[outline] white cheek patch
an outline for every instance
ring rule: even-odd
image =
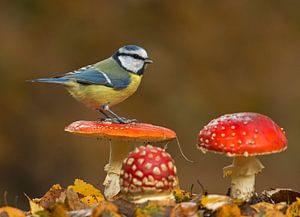
[[[125,50],[124,48],[120,48],[119,51],[120,53],[135,54],[136,54],[144,58],[148,58],[147,52],[143,49],[133,50],[127,50],[127,49]]]
[[[143,68],[144,64],[144,61],[139,59],[136,59],[130,56],[120,56],[118,57],[121,63],[121,65],[129,71],[136,73]]]

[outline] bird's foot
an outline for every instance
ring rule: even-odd
[[[124,117],[120,117],[116,118],[116,117],[114,118],[101,118],[101,121],[106,122],[116,123],[123,124],[135,123],[138,121],[135,119],[128,119]]]

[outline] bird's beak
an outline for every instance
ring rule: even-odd
[[[153,60],[149,59],[146,59],[145,62],[147,64],[153,63]]]

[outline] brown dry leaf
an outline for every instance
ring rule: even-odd
[[[287,217],[299,217],[300,215],[300,198],[296,198],[297,201],[293,202],[288,208],[286,212]]]
[[[94,209],[91,216],[89,217],[120,217],[122,216],[118,213],[118,209],[117,206],[110,202],[105,201],[101,203],[95,208]]]
[[[240,210],[238,206],[234,204],[228,204],[224,205],[217,209],[216,213],[216,217],[240,217],[241,215]]]
[[[253,216],[258,217],[270,217],[268,216],[277,217],[281,217],[286,216],[278,209],[281,209],[283,206],[283,204],[273,204],[265,202],[261,202],[254,205],[251,205],[251,207],[255,209],[258,212]]]
[[[39,205],[45,208],[48,208],[54,204],[58,202],[64,203],[66,197],[65,190],[60,187],[60,185],[53,185],[49,190],[43,197],[39,199]]]
[[[5,207],[1,207],[0,210],[0,217],[25,217],[25,213],[23,211],[16,208],[11,207],[7,206]]]
[[[75,179],[74,184],[75,185],[72,185],[68,186],[68,189],[72,189],[75,192],[82,194],[84,197],[80,199],[81,201],[82,202],[90,206],[94,205],[103,201],[104,199],[104,198],[100,190],[96,189],[93,185],[87,183],[82,180],[78,179]]]
[[[70,189],[67,189],[66,192],[66,198],[65,203],[66,205],[69,209],[69,211],[80,210],[80,209],[84,209],[88,207],[88,205],[87,205],[80,200],[78,193],[77,193]]]

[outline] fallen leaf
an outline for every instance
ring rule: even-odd
[[[192,194],[181,189],[178,188],[173,191],[174,198],[175,196],[176,203],[185,202],[189,201],[193,199],[193,195]]]
[[[75,179],[74,184],[75,185],[68,186],[68,189],[72,189],[75,192],[79,193],[83,195],[83,198],[80,199],[82,202],[90,206],[94,205],[103,201],[104,199],[104,198],[100,190],[96,189],[93,185],[87,183],[82,180],[78,179]]]
[[[77,210],[84,209],[88,208],[88,204],[87,206],[84,202],[83,203],[79,197],[78,193],[75,192],[71,189],[67,189],[65,193],[66,193],[66,198],[65,203],[68,208],[68,211],[72,211]]]
[[[51,208],[51,217],[69,217],[69,214],[68,216],[67,211],[64,205],[62,204],[56,204],[52,207]]]
[[[25,217],[25,213],[23,211],[16,208],[11,207],[7,206],[5,207],[1,207],[0,210],[0,217]]]
[[[221,207],[225,205],[229,205],[233,204],[233,202],[231,198],[227,196],[214,194],[208,194],[210,195],[203,196],[201,197],[200,204],[205,208],[211,210],[216,210]]]
[[[45,208],[41,206],[33,200],[31,199],[26,195],[25,195],[29,201],[30,211],[30,212],[32,216],[43,217],[49,217],[50,215],[49,211],[45,210]]]
[[[49,190],[43,197],[39,199],[39,205],[45,208],[47,208],[58,202],[64,203],[65,197],[66,197],[65,192],[64,188],[63,190],[59,185],[53,185]]]
[[[226,204],[217,209],[216,213],[216,217],[240,217],[241,215],[240,210],[238,206],[234,204]]]
[[[300,198],[296,198],[296,201],[291,204],[288,208],[286,212],[287,217],[299,217],[300,215]]]
[[[269,203],[265,202],[261,202],[253,205],[250,206],[253,208],[258,212],[262,210],[274,210],[275,208],[274,204]]]
[[[118,213],[118,209],[117,206],[110,202],[105,201],[101,203],[95,208],[94,209],[91,216],[89,217],[120,217],[122,216]]]
[[[255,213],[254,217],[286,217],[286,215],[285,215],[281,212],[278,210],[260,210],[256,215]]]

